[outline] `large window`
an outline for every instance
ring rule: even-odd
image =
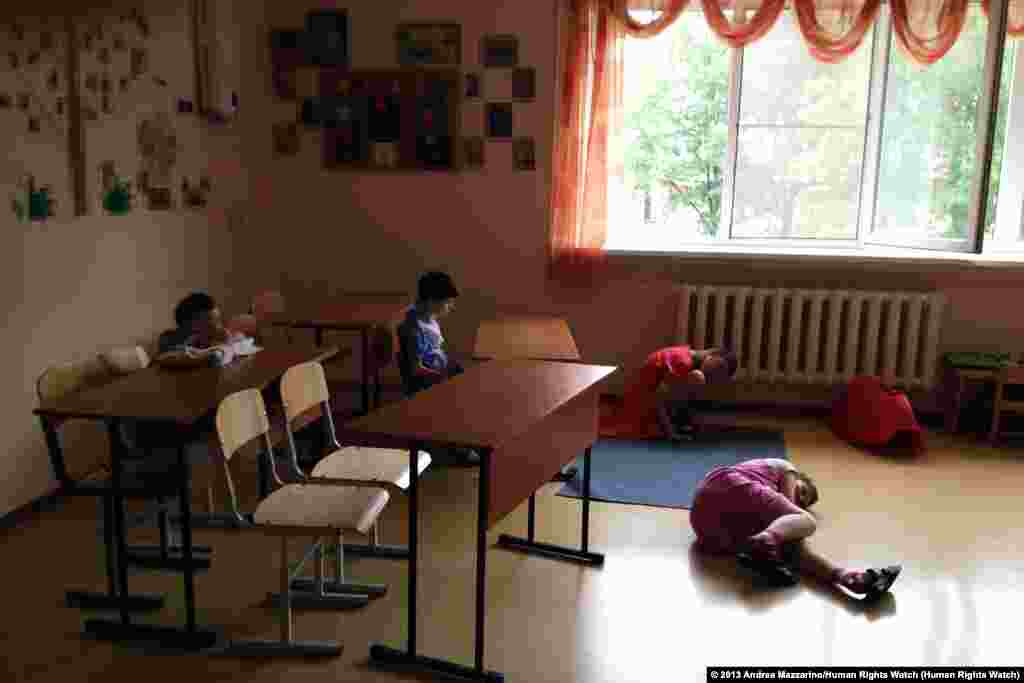
[[[811,58],[793,15],[786,11],[769,34],[742,50],[730,50],[717,40],[700,16],[685,16],[655,39],[627,40],[625,56],[626,185],[613,201],[608,250],[681,251],[697,242],[726,241],[743,244],[851,248],[878,245],[969,251],[976,247],[968,226],[978,164],[979,108],[984,92],[984,61],[989,23],[978,5],[972,7],[960,39],[943,59],[924,69],[912,63],[894,44],[886,7],[859,50],[839,64],[826,64]],[[995,231],[1003,156],[1019,157],[1024,168],[1024,153],[1006,150],[1008,113],[1024,91],[1013,79],[1017,45],[1008,42],[1004,52],[984,234],[993,241],[997,231],[1003,245],[1020,241],[1023,184],[1012,181],[1014,210],[1000,206],[999,223],[1013,223],[1011,228]]]

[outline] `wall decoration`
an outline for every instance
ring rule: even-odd
[[[465,84],[464,97],[467,99],[476,99],[482,97],[481,83],[479,74],[473,73],[465,74]]]
[[[300,143],[299,128],[297,122],[285,122],[273,124],[273,143],[275,156],[282,157],[294,156],[299,153]]]
[[[158,211],[169,210],[173,208],[173,201],[171,188],[165,187],[160,188],[148,188],[146,194],[148,201],[147,208],[152,211]]]
[[[514,113],[512,107],[506,104],[494,103],[488,103],[486,110],[486,126],[488,138],[511,139],[514,133]]]
[[[536,169],[535,145],[533,137],[524,137],[515,139],[513,146],[515,169],[522,171],[532,171]]]
[[[52,188],[48,186],[37,187],[34,176],[29,174],[16,186],[11,201],[11,207],[19,222],[27,220],[32,221],[44,221],[55,215],[56,200],[52,197]]]
[[[471,137],[463,139],[463,154],[464,166],[468,168],[478,169],[484,167],[484,139],[481,137]]]
[[[535,97],[535,86],[536,82],[535,69],[531,68],[521,68],[513,70],[512,77],[512,95],[514,99],[525,101],[532,101]]]
[[[177,103],[177,112],[180,114],[188,114],[194,112],[194,105],[192,100],[188,99],[180,98]]]
[[[398,52],[398,63],[403,66],[458,66],[461,62],[461,25],[454,23],[404,23],[398,25],[395,34]]]
[[[208,197],[212,189],[212,184],[209,177],[204,175],[200,179],[198,185],[193,185],[187,177],[182,180],[182,194],[184,206],[195,209],[207,207],[208,202]]]
[[[296,30],[274,30],[270,35],[273,91],[276,96],[282,99],[296,99],[294,77],[294,70],[305,63],[306,57],[303,47],[303,32]]]
[[[130,212],[132,205],[133,195],[131,182],[119,177],[116,170],[115,161],[104,161],[99,168],[101,180],[102,195],[101,200],[103,208],[111,215],[124,215]]]
[[[349,63],[348,17],[346,10],[320,10],[307,13],[305,20],[304,46],[308,63],[320,66],[347,67]]]
[[[519,50],[518,39],[515,35],[505,34],[485,35],[481,41],[481,63],[488,68],[509,68],[517,66],[519,62]]]

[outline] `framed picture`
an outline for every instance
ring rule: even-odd
[[[469,73],[465,75],[465,80],[464,99],[478,99],[482,97],[481,82],[480,75],[476,73]]]
[[[494,103],[487,104],[486,117],[486,128],[488,137],[502,139],[512,139],[514,130],[514,113],[512,107],[506,104]]]
[[[478,169],[484,167],[484,139],[481,137],[469,137],[463,139],[463,159],[465,167],[474,169]]]
[[[527,101],[531,101],[535,99],[536,82],[535,69],[531,68],[522,68],[513,70],[512,77],[512,97],[517,100]]]
[[[484,36],[481,41],[481,63],[488,68],[511,68],[519,65],[519,48],[517,36],[508,34],[494,34]]]
[[[307,58],[311,64],[319,66],[349,67],[349,35],[347,10],[319,10],[307,13],[305,20],[305,34],[303,38]]]
[[[283,122],[274,124],[273,129],[273,143],[275,156],[282,157],[295,156],[299,151],[300,138],[299,133],[299,128],[297,122]]]
[[[536,169],[535,145],[533,138],[529,137],[524,137],[515,139],[513,148],[515,168],[521,171],[532,171]]]
[[[454,23],[404,23],[398,25],[395,33],[399,64],[403,66],[458,66],[461,62],[461,25]]]

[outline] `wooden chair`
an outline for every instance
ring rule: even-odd
[[[73,449],[62,449],[64,475],[60,475],[61,467],[54,461],[54,470],[61,479],[61,495],[97,497],[99,501],[101,532],[105,540],[108,593],[66,591],[66,606],[88,609],[113,609],[117,604],[110,599],[115,593],[115,553],[113,539],[114,506],[110,487],[111,469],[109,444],[98,438],[87,449],[89,432],[82,432]],[[121,347],[82,361],[50,367],[37,378],[36,389],[40,404],[58,400],[64,396],[115,381],[117,376],[145,368],[149,363],[148,354],[140,347]],[[134,546],[127,549],[134,555],[157,555],[165,559],[172,553],[181,551],[171,545],[169,520],[162,503],[176,495],[175,484],[160,472],[146,472],[144,460],[148,453],[138,452],[135,457],[127,458],[122,476],[122,486],[127,497],[147,499],[156,497],[161,504],[159,517],[160,547]],[[162,601],[155,597],[139,596],[128,609],[143,612],[161,608]],[[51,418],[49,423],[57,429],[64,429],[75,420],[55,420]],[[129,443],[130,435],[122,424],[122,429],[115,437]],[[196,546],[198,552],[211,552],[208,547]],[[138,467],[128,466],[133,461],[142,461]]]
[[[338,439],[329,402],[329,391],[323,366],[317,362],[308,362],[291,367],[283,376],[281,382],[281,393],[285,411],[285,425],[291,458],[290,463],[293,476],[300,478],[305,476],[300,467],[292,427],[298,423],[310,424],[316,419],[311,417],[319,409],[327,451],[312,468],[311,477],[315,480],[374,482],[392,492],[402,494],[410,485],[410,463],[408,453],[404,450],[355,446],[342,447]],[[364,594],[376,596],[383,594],[387,588],[382,586],[346,583],[343,576],[343,559],[344,547],[339,537],[336,547],[335,577],[326,588],[334,592]],[[321,590],[315,579],[299,578],[291,583],[294,590]],[[374,554],[373,549],[381,540],[379,522],[371,528],[369,553]],[[430,454],[421,450],[418,454],[418,475],[432,463]]]
[[[226,483],[235,520],[234,531],[251,530],[280,537],[281,591],[277,600],[280,611],[280,638],[276,641],[237,641],[229,644],[222,653],[232,655],[267,656],[336,656],[341,654],[342,646],[336,642],[293,641],[291,580],[293,576],[288,560],[288,538],[292,536],[313,537],[315,541],[300,563],[299,568],[311,554],[316,555],[318,577],[323,573],[320,537],[334,538],[340,542],[343,531],[352,530],[366,534],[373,526],[389,499],[389,493],[376,482],[341,482],[321,479],[303,479],[303,483],[285,483],[277,476],[269,435],[270,425],[262,395],[257,389],[249,389],[232,394],[223,400],[218,409],[216,419]],[[261,440],[262,455],[273,474],[277,489],[261,501],[251,516],[240,514],[230,467],[231,459],[244,445]],[[367,596],[344,595],[322,597],[321,602],[334,607],[350,607],[366,605]]]
[[[1010,366],[1001,370],[997,376],[995,388],[995,398],[992,421],[989,437],[990,442],[994,444],[999,442],[1001,431],[1001,421],[1004,413],[1024,415],[1024,400],[1008,400],[1005,395],[1007,387],[1021,387],[1020,391],[1024,391],[1024,366]]]

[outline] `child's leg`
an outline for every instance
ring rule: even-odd
[[[798,570],[801,574],[817,579],[823,583],[839,585],[856,594],[880,593],[889,589],[901,569],[897,566],[880,569],[854,570],[838,566],[809,548],[804,541],[793,544],[792,555]]]

